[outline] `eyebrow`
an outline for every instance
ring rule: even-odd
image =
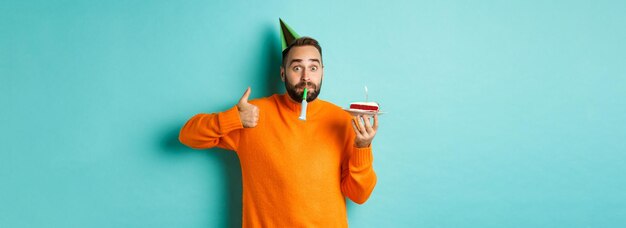
[[[295,62],[303,62],[303,60],[301,59],[292,59],[290,63],[288,64],[291,65]],[[321,64],[320,60],[318,59],[309,59],[309,61],[316,62],[319,64]]]

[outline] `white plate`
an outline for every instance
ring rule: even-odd
[[[348,112],[354,116],[359,115],[377,115],[375,114],[381,115],[385,113],[386,112],[377,111],[379,112],[373,111],[366,111],[362,110],[350,109],[344,108],[343,110],[347,111]]]

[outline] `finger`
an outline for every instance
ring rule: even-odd
[[[353,118],[351,123],[355,132],[355,133],[357,136],[361,136],[361,135],[360,131],[356,125],[355,120],[354,118]]]
[[[357,132],[360,132],[360,130],[357,124],[356,119],[355,117],[352,117],[352,123],[355,128]]]
[[[357,124],[357,126],[362,135],[366,135],[367,132],[364,125],[361,121],[362,120],[362,116],[360,114],[355,120],[355,121]]]
[[[240,97],[239,103],[247,103],[248,101],[249,96],[251,92],[251,88],[249,86],[247,89],[241,98]]]
[[[374,115],[374,124],[373,128],[376,132],[378,128],[378,123],[379,123],[378,119],[378,115]]]
[[[360,126],[359,120],[355,117],[353,117],[352,120],[352,122],[356,129],[359,134],[360,132],[361,134],[362,130]]]
[[[370,116],[361,116],[361,117],[363,120],[365,127],[366,132],[369,134],[371,134],[373,131],[372,126],[370,120]]]

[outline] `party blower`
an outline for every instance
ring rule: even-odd
[[[301,113],[299,119],[305,121],[306,121],[307,106],[308,104],[307,99],[307,95],[308,91],[306,87],[304,88],[303,99],[301,105]]]

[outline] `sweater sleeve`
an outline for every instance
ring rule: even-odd
[[[377,178],[372,166],[373,158],[371,145],[366,148],[357,148],[352,144],[350,144],[351,152],[348,159],[347,158],[342,167],[341,186],[342,193],[356,203],[362,204],[368,199],[376,184]]]
[[[185,145],[195,149],[202,149],[211,148],[216,146],[224,149],[236,151],[238,147],[240,135],[240,129],[244,129],[240,119],[237,107],[236,106],[224,112],[207,114],[198,114],[189,119],[182,128],[179,135],[179,141]]]

